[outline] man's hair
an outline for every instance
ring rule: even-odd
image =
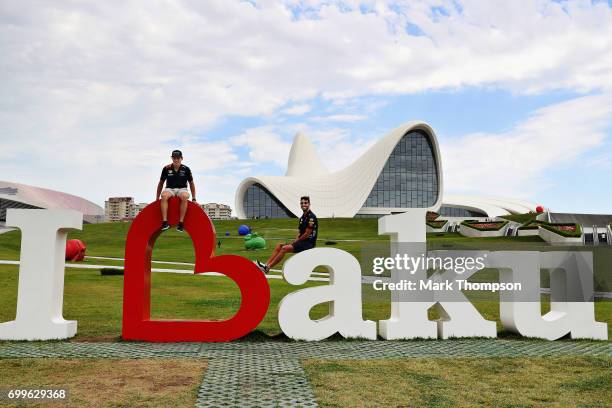
[[[300,196],[300,201],[304,200],[309,202],[310,204],[310,197],[308,196],[302,196],[301,198]]]

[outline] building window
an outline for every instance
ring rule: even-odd
[[[263,186],[257,183],[256,183],[248,187],[243,199],[243,204],[246,218],[296,218],[290,211]]]
[[[439,212],[440,216],[453,217],[487,217],[487,214],[479,211],[469,210],[464,208],[447,206],[441,206]]]
[[[364,207],[409,208],[422,208],[434,205],[438,197],[439,188],[437,174],[437,164],[434,157],[434,151],[428,136],[421,131],[412,131],[403,136],[393,150],[363,206]]]

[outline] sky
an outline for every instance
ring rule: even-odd
[[[169,163],[171,150],[179,148],[195,177],[198,201],[234,204],[235,189],[242,179],[256,175],[284,175],[293,136],[300,131],[311,139],[324,164],[332,171],[345,167],[390,130],[412,120],[424,120],[433,127],[440,143],[445,193],[509,197],[543,205],[557,212],[612,213],[612,1],[484,0],[342,1],[200,1],[194,0],[105,2],[2,0],[0,10],[0,179],[77,194],[102,206],[109,196],[133,196],[137,202],[153,202],[162,166]]]

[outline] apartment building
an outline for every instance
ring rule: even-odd
[[[134,218],[135,214],[135,206],[133,197],[111,197],[105,201],[105,215],[106,221],[111,222],[119,222],[129,220]]]
[[[138,216],[138,215],[145,207],[149,205],[149,203],[139,203],[134,205],[134,217]]]
[[[202,208],[207,214],[211,219],[231,219],[231,207],[228,205],[217,203],[207,203],[201,205]]]

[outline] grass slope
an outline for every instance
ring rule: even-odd
[[[271,219],[269,220],[231,220],[214,222],[218,240],[222,245],[215,250],[216,255],[237,254],[248,258],[267,257],[276,243],[294,241],[297,233],[297,219]],[[378,235],[377,219],[336,219],[320,219],[318,246],[323,247],[327,241],[337,242],[335,247],[345,250],[355,255],[359,255],[364,245],[387,243],[389,237]],[[69,232],[69,239],[81,239],[87,246],[87,255],[124,258],[125,240],[131,223],[104,223],[102,224],[85,224],[82,231]],[[544,243],[539,237],[515,237],[471,238],[463,237],[457,233],[437,233],[427,235],[428,245],[444,247],[451,245],[466,245],[470,244],[489,245],[502,245],[507,248],[533,243]],[[193,245],[186,234],[170,230],[160,236],[156,243],[153,256],[154,260],[193,262]],[[19,230],[0,234],[0,259],[18,260],[21,236]],[[259,234],[267,240],[268,249],[257,251],[246,251],[243,238],[237,235],[237,226],[247,223]],[[95,264],[103,264],[103,261],[95,260]],[[231,236],[225,236],[226,231],[230,232]]]
[[[115,341],[120,340],[122,314],[123,276],[102,276],[95,270],[67,269],[65,278],[64,315],[66,319],[79,321],[76,341]],[[152,318],[211,319],[225,319],[231,317],[239,307],[240,299],[239,291],[234,282],[224,277],[198,276],[155,272],[152,276]],[[252,337],[272,337],[282,334],[277,319],[279,302],[284,296],[298,289],[315,286],[323,283],[310,283],[300,286],[290,285],[282,280],[269,280],[271,288],[271,303],[268,312]],[[18,274],[17,266],[0,266],[0,322],[15,319]],[[362,285],[363,307],[363,318],[371,320],[380,320],[390,318],[390,294],[386,291],[374,291],[370,285]],[[498,297],[494,294],[479,292],[471,293],[467,295],[484,318],[497,322],[500,336],[515,336],[504,332],[500,323]],[[597,320],[612,323],[612,302],[603,301],[595,303]],[[310,314],[313,319],[324,317],[328,312],[328,304],[320,304],[313,308]],[[430,312],[430,319],[435,319],[439,316],[433,308]],[[548,303],[544,300],[542,312],[548,311]],[[609,334],[612,328],[609,323]]]

